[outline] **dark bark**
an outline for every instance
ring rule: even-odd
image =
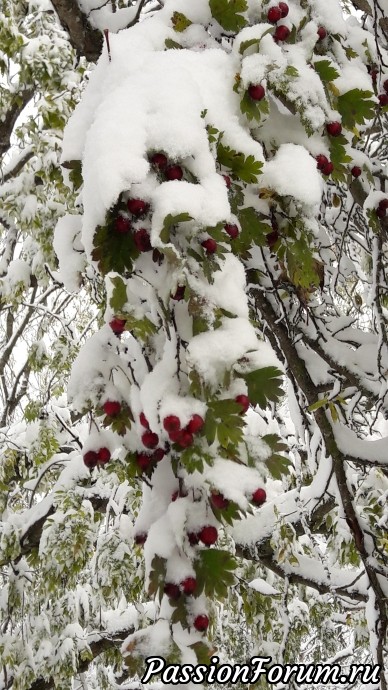
[[[96,62],[101,54],[103,43],[103,36],[100,31],[92,27],[84,13],[80,9],[77,0],[51,0],[53,6],[57,14],[63,28],[68,32],[71,45],[74,47],[79,56],[84,56],[89,62]]]

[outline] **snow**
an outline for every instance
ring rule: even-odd
[[[82,217],[75,215],[65,215],[59,219],[55,228],[54,233],[53,247],[59,261],[58,279],[63,282],[66,289],[70,292],[75,292],[79,290],[81,279],[81,275],[85,268],[86,262],[79,236],[81,231]]]
[[[274,159],[266,163],[263,173],[260,180],[260,184],[273,190],[278,194],[283,196],[290,195],[300,202],[309,206],[317,206],[320,204],[323,187],[321,176],[317,170],[316,163],[303,147],[298,145],[289,143],[281,145],[275,155]]]
[[[340,422],[337,422],[332,425],[335,440],[339,450],[345,455],[363,461],[377,464],[381,466],[388,465],[388,437],[377,439],[360,439],[354,431]]]
[[[280,592],[273,587],[267,582],[261,578],[256,578],[247,584],[257,592],[263,595],[268,596],[273,596],[280,595]]]

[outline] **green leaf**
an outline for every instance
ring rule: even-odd
[[[342,123],[345,128],[352,130],[356,124],[362,125],[367,121],[373,119],[374,115],[375,115],[376,105],[372,100],[370,100],[373,95],[372,91],[368,91],[357,89],[353,89],[339,96],[337,100],[337,108],[342,118]]]
[[[274,479],[281,479],[283,475],[288,475],[291,463],[290,459],[278,454],[274,454],[266,460],[266,465],[270,473]]]
[[[207,440],[210,445],[214,442],[216,435],[221,446],[226,449],[230,447],[235,447],[242,441],[242,434],[243,420],[241,414],[241,406],[233,400],[229,399],[209,401],[205,422],[204,432]]]
[[[92,253],[92,257],[94,261],[98,262],[99,271],[104,275],[112,271],[119,273],[123,273],[127,270],[131,271],[133,260],[139,256],[139,252],[134,243],[132,232],[122,234],[115,232],[113,227],[114,213],[111,219],[105,226],[98,226],[93,239],[94,247]]]
[[[143,342],[146,342],[150,336],[155,334],[158,330],[154,323],[147,317],[145,317],[142,319],[138,319],[131,315],[126,317],[126,329],[130,331],[135,338]]]
[[[284,393],[281,387],[281,380],[282,374],[280,370],[273,366],[269,366],[246,374],[241,374],[245,381],[248,387],[248,393],[250,401],[253,405],[258,405],[263,409],[269,406],[269,402],[277,402]]]
[[[111,278],[112,284],[113,282],[114,287],[110,301],[110,305],[113,311],[116,313],[120,312],[123,308],[127,301],[126,285],[121,277],[117,276]]]
[[[228,588],[234,584],[234,576],[233,572],[237,566],[236,560],[229,552],[217,549],[207,549],[201,551],[198,558],[194,563],[196,574],[198,594],[204,590],[205,596],[224,598],[227,594]]]
[[[183,466],[189,474],[191,474],[196,471],[203,473],[204,468],[204,463],[210,466],[214,464],[214,458],[209,454],[205,452],[196,446],[191,447],[186,449],[180,454],[180,461]]]
[[[210,663],[210,658],[214,652],[205,642],[199,641],[188,646],[195,652],[198,664],[202,664],[209,665]]]
[[[238,256],[243,257],[252,245],[261,246],[266,246],[266,235],[272,231],[272,227],[266,223],[262,222],[259,218],[258,213],[253,207],[238,209],[236,214],[239,220],[241,228],[241,231],[237,238],[233,241],[233,248]]]
[[[314,63],[314,68],[323,82],[328,82],[332,81],[340,76],[336,69],[332,65],[331,61],[327,60],[319,60]]]
[[[323,399],[318,400],[314,403],[308,406],[308,411],[312,412],[323,407],[328,404],[328,400],[327,398],[323,398]]]
[[[242,41],[239,48],[239,52],[241,55],[250,47],[254,45],[256,45],[258,49],[259,47],[261,38],[254,38],[244,41]]]
[[[241,14],[241,12],[245,12],[248,8],[246,0],[209,0],[209,4],[212,15],[226,31],[237,32],[239,31],[247,25],[247,20]]]
[[[159,590],[159,596],[161,597],[163,590],[164,585],[166,578],[166,560],[159,556],[155,555],[151,563],[151,568],[149,578],[149,584],[148,593],[152,596],[156,594]]]
[[[166,38],[165,41],[165,48],[168,49],[182,49],[182,45],[176,42],[172,39],[170,38]]]
[[[185,15],[177,11],[175,11],[172,16],[171,20],[175,31],[178,32],[182,32],[186,30],[192,23]]]
[[[269,105],[267,99],[264,99],[260,101],[255,101],[250,97],[248,92],[246,91],[240,103],[240,109],[243,114],[245,114],[248,120],[251,121],[254,119],[258,122],[260,122],[263,115],[267,115],[269,112]]]
[[[217,153],[218,163],[232,170],[232,174],[241,180],[247,183],[256,183],[259,175],[263,166],[263,162],[256,161],[253,155],[247,156],[219,143],[217,147]]]
[[[192,217],[186,212],[184,212],[176,215],[169,214],[164,218],[163,227],[160,234],[160,238],[164,243],[168,243],[170,240],[170,233],[172,228],[179,223],[191,221]]]

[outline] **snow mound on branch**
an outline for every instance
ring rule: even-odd
[[[304,147],[290,143],[281,145],[273,159],[267,163],[260,181],[263,186],[271,188],[279,194],[283,196],[290,195],[304,204],[311,206],[320,205],[323,186],[322,180],[317,169],[316,162],[308,153]]]

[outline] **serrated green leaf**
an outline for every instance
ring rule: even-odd
[[[221,446],[226,449],[230,447],[235,447],[242,441],[242,434],[243,420],[241,414],[241,407],[234,400],[228,399],[213,401],[209,402],[204,426],[205,435],[209,443],[213,443],[216,435]]]
[[[226,31],[237,32],[239,31],[247,25],[247,20],[240,14],[248,9],[246,0],[209,0],[209,4],[211,13],[214,18]]]
[[[290,470],[291,461],[287,458],[283,456],[274,453],[271,457],[266,460],[266,465],[270,473],[274,479],[281,479],[283,475],[288,475]]]
[[[92,251],[92,257],[94,261],[98,262],[99,271],[104,275],[112,271],[119,273],[123,273],[127,270],[131,270],[133,261],[139,256],[139,251],[134,243],[132,231],[124,234],[115,232],[113,228],[113,222],[114,214],[112,214],[111,219],[105,226],[98,226],[93,239],[94,248]]]
[[[337,97],[337,108],[342,118],[342,125],[348,129],[353,129],[356,124],[362,125],[367,121],[372,119],[375,115],[376,105],[370,98],[374,96],[372,92],[358,89],[353,89]]]
[[[239,48],[239,52],[241,55],[250,47],[256,44],[258,49],[259,47],[261,38],[253,38],[245,41],[242,41]]]
[[[198,557],[194,563],[196,574],[198,592],[204,591],[206,596],[216,596],[222,598],[227,595],[228,588],[234,584],[234,576],[233,572],[237,566],[236,560],[229,552],[217,549],[207,549],[201,551]]]
[[[230,169],[233,175],[237,177],[241,180],[248,183],[253,183],[257,182],[258,177],[261,173],[263,163],[255,160],[254,155],[247,156],[234,150],[227,146],[225,146],[220,142],[217,147],[217,157],[220,164]]]
[[[188,646],[195,652],[198,664],[203,664],[207,665],[210,664],[210,659],[213,653],[212,649],[202,641],[199,641]]]
[[[165,41],[165,48],[168,49],[182,49],[182,45],[176,42],[172,39],[170,38],[166,38]]]
[[[330,82],[334,80],[340,76],[336,69],[333,67],[332,63],[328,60],[320,60],[315,62],[313,66],[315,70],[318,74],[320,78],[323,82]]]
[[[269,402],[276,402],[281,398],[284,393],[281,387],[281,380],[282,374],[280,370],[275,367],[270,366],[245,374],[241,374],[245,381],[248,387],[248,393],[250,401],[253,405],[258,405],[263,409],[269,406]]]
[[[113,283],[114,287],[110,301],[110,306],[115,313],[120,312],[123,308],[127,301],[126,285],[122,278],[118,276],[114,276],[116,277],[111,278],[111,282]]]
[[[192,217],[186,212],[175,215],[169,214],[165,217],[163,223],[163,227],[160,234],[160,238],[164,243],[168,243],[170,240],[170,232],[173,227],[179,223],[191,221]]]
[[[173,14],[171,19],[173,27],[176,32],[183,32],[192,24],[191,20],[186,17],[183,13],[176,11]]]
[[[267,115],[269,112],[269,105],[267,99],[264,99],[260,101],[255,101],[250,97],[248,92],[246,92],[240,102],[240,109],[243,114],[245,114],[248,120],[251,121],[254,119],[258,122],[260,122],[262,118],[262,115]]]

